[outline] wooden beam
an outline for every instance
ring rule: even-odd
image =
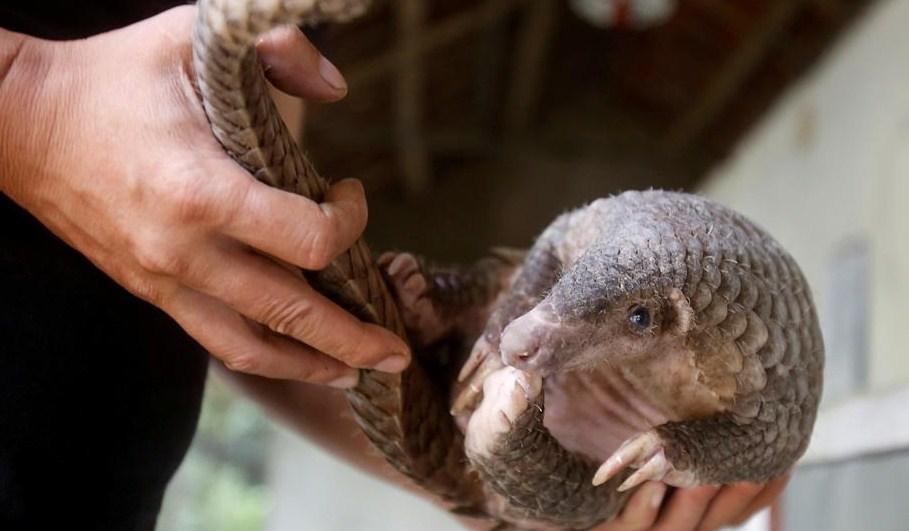
[[[424,127],[422,137],[424,145],[430,154],[453,155],[463,156],[468,155],[490,154],[499,148],[496,138],[486,128],[474,127],[430,130]],[[374,151],[378,150],[387,151],[393,150],[399,145],[396,138],[397,128],[383,126],[351,126],[345,127],[328,127],[311,129],[308,133],[318,137],[327,143],[340,143],[351,149]]]
[[[475,8],[449,17],[424,30],[414,41],[413,45],[421,56],[430,53],[467,35],[491,24],[508,15],[531,0],[487,0]],[[345,76],[352,89],[373,82],[383,76],[393,72],[401,58],[396,49],[378,54],[361,62],[344,68]]]
[[[504,113],[504,123],[506,134],[513,136],[525,130],[537,110],[542,87],[542,80],[552,39],[557,26],[558,8],[558,0],[536,0],[526,6],[517,38],[516,51]]]
[[[424,71],[420,49],[420,40],[426,15],[425,0],[395,0],[394,4],[397,22],[398,34],[397,53],[398,57],[395,81],[396,133],[398,157],[398,162],[403,174],[405,191],[412,197],[425,192],[431,181],[431,167],[429,155],[424,141],[422,128],[424,99]]]
[[[685,150],[716,118],[719,114],[730,102],[747,79],[764,60],[786,28],[809,0],[778,0],[770,6],[767,14],[761,22],[757,23],[752,35],[732,56],[709,83],[702,96],[694,104],[670,129],[664,140],[665,147],[671,152],[679,152]]]
[[[477,35],[473,37],[477,46],[472,87],[473,101],[471,108],[472,121],[490,130],[494,130],[499,124],[501,109],[501,92],[508,79],[508,73],[507,68],[511,54],[511,31],[503,18],[477,31]]]

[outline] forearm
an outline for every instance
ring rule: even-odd
[[[392,468],[371,445],[355,421],[342,391],[303,383],[284,380],[274,380],[222,370],[217,371],[236,384],[249,396],[259,403],[268,414],[278,419],[312,441],[361,470],[429,500],[445,509],[451,508],[441,500],[431,496]],[[489,527],[488,521],[460,516],[455,516],[467,529],[485,529]]]
[[[218,374],[227,379],[260,404],[267,413],[319,445],[359,468],[387,479],[392,477],[390,467],[374,452],[368,452],[369,443],[356,425],[349,411],[342,391],[288,380],[275,380],[224,370],[220,364],[215,364]]]

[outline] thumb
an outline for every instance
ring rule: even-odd
[[[266,78],[280,90],[297,97],[321,101],[335,101],[343,98],[347,92],[347,84],[342,75],[334,65],[322,55],[300,30],[293,26],[283,26],[268,32],[257,42],[257,52],[265,68]]]

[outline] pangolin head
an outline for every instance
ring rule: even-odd
[[[563,271],[557,283],[544,299],[529,312],[511,322],[503,331],[500,346],[504,361],[510,365],[546,376],[556,372],[595,366],[601,363],[617,362],[623,358],[656,355],[669,349],[684,348],[686,338],[693,325],[694,316],[684,289],[684,242],[675,237],[676,231],[646,222],[646,218],[633,217],[625,223],[616,225],[605,238],[594,243]]]

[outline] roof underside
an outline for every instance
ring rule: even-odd
[[[648,30],[594,28],[575,16],[563,0],[397,0],[377,3],[368,16],[351,24],[320,28],[313,38],[349,78],[350,92],[345,102],[310,108],[304,144],[325,176],[359,176],[370,190],[373,239],[446,257],[478,254],[488,243],[503,242],[522,245],[558,211],[597,197],[632,187],[691,188],[706,170],[724,158],[780,93],[811,65],[870,0],[681,0],[671,20]]]

